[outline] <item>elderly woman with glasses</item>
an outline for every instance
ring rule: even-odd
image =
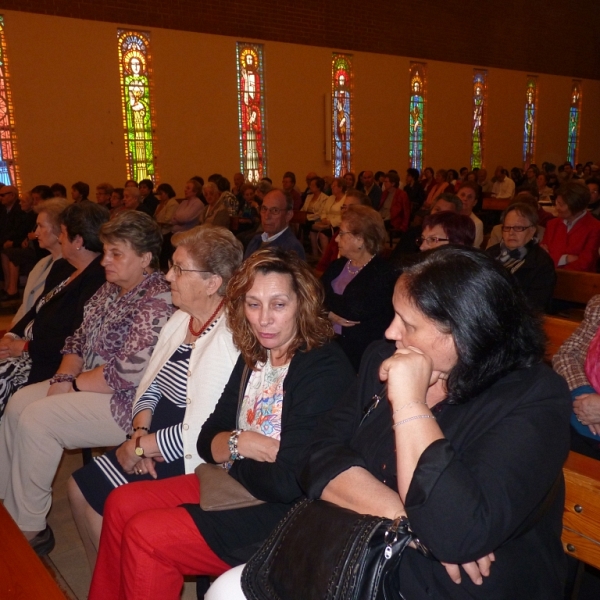
[[[37,553],[46,555],[54,546],[54,536],[45,519],[52,503],[52,483],[64,449],[110,446],[122,443],[131,427],[131,409],[136,390],[144,373],[161,329],[173,312],[168,285],[158,267],[158,257],[162,240],[158,225],[146,213],[128,210],[102,226],[99,236],[104,248],[103,260],[106,281],[85,304],[82,323],[76,331],[67,338],[61,351],[62,360],[51,379],[23,387],[11,397],[0,427],[0,497],[4,498],[4,505]],[[71,245],[79,248],[83,239],[76,235]],[[68,246],[63,244],[63,255]]]
[[[531,307],[542,312],[550,304],[556,281],[556,276],[554,264],[551,257],[539,246],[536,234],[536,229],[538,222],[538,216],[536,210],[528,203],[515,203],[508,207],[504,212],[501,219],[502,227],[502,239],[500,243],[491,247],[486,251],[488,255],[500,261],[513,276],[528,300]]]
[[[325,304],[337,335],[336,339],[349,358],[354,368],[358,369],[363,352],[372,341],[381,339],[392,315],[391,299],[395,279],[392,266],[379,256],[386,237],[383,220],[378,212],[368,206],[352,205],[344,212],[337,237],[339,248],[340,258],[331,263],[321,279],[326,293]]]
[[[103,518],[104,504],[109,493],[116,487],[136,481],[148,481],[192,473],[201,460],[196,448],[196,442],[201,426],[213,410],[233,369],[239,353],[235,347],[224,314],[225,292],[227,284],[242,262],[242,244],[229,231],[221,227],[199,228],[175,235],[176,248],[167,278],[171,285],[172,300],[179,308],[162,330],[147,369],[138,388],[133,406],[131,431],[126,442],[74,473],[68,485],[71,506],[92,570],[94,566]]]

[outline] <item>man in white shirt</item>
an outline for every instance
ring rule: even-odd
[[[515,185],[514,181],[505,175],[505,169],[501,166],[497,166],[495,173],[496,180],[492,187],[492,197],[501,198],[513,198],[515,190]]]
[[[464,182],[457,193],[463,205],[462,214],[471,218],[475,225],[476,231],[475,241],[474,242],[473,247],[480,248],[483,241],[483,223],[473,212],[473,208],[477,201],[477,189],[476,185],[470,182]]]

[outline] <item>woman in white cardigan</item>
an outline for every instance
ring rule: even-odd
[[[179,308],[162,330],[145,374],[138,388],[133,408],[132,428],[127,441],[74,473],[68,485],[71,508],[92,569],[95,563],[102,523],[104,502],[112,489],[133,481],[171,477],[192,472],[201,461],[196,449],[196,443],[201,427],[214,408],[235,365],[239,352],[234,346],[231,333],[227,327],[223,308],[227,283],[242,262],[243,247],[230,231],[219,227],[197,229],[174,238],[176,248],[167,278],[171,285],[173,303]]]

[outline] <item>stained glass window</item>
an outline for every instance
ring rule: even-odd
[[[11,185],[19,187],[20,183],[19,173],[16,160],[17,156],[16,149],[16,140],[13,111],[12,99],[9,82],[9,76],[6,49],[4,17],[0,15],[0,183],[7,185]]]
[[[424,137],[424,129],[425,123],[424,119],[425,107],[425,64],[413,62],[410,65],[410,93],[409,116],[409,161],[410,167],[418,169],[421,173],[423,167]]]
[[[239,42],[236,45],[238,96],[238,106],[240,145],[240,169],[248,182],[256,183],[266,175],[266,154],[265,109],[264,97],[265,91],[263,45]]]
[[[537,99],[537,77],[529,75],[527,78],[525,110],[524,115],[524,127],[523,150],[523,160],[526,165],[534,162],[535,139],[536,129]]]
[[[138,182],[146,178],[153,180],[156,178],[154,144],[153,106],[151,99],[151,79],[150,34],[146,32],[118,29],[118,40],[119,66],[121,80],[122,102],[127,163],[127,177]]]
[[[483,70],[475,70],[473,78],[473,113],[472,136],[471,169],[483,167],[485,120],[487,109],[487,71]]]
[[[581,81],[577,80],[574,80],[571,95],[569,115],[568,142],[567,159],[574,166],[576,165],[577,157],[577,151],[580,123],[581,95]]]
[[[333,158],[333,170],[334,176],[339,177],[352,170],[352,145],[353,137],[352,114],[352,101],[353,79],[351,56],[343,54],[334,53],[332,57],[332,137],[334,153]]]

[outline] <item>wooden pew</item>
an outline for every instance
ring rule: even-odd
[[[562,269],[556,269],[557,281],[554,292],[554,298],[561,300],[585,304],[595,295],[600,294],[600,274],[594,273],[574,271],[570,271]]]
[[[482,210],[487,211],[495,210],[496,211],[504,211],[512,201],[512,198],[498,198],[492,197],[486,198],[484,197],[482,205]]]
[[[544,316],[544,329],[547,336],[547,342],[545,359],[547,363],[551,363],[552,358],[566,339],[570,336],[580,323],[571,320],[549,316]]]
[[[600,461],[575,453],[571,451],[563,469],[566,488],[562,541],[565,552],[569,555],[600,570]]]
[[[56,600],[65,600],[66,596],[60,589],[56,582],[32,549],[27,541],[1,503],[0,506],[0,598],[5,599],[26,600],[33,599]]]

